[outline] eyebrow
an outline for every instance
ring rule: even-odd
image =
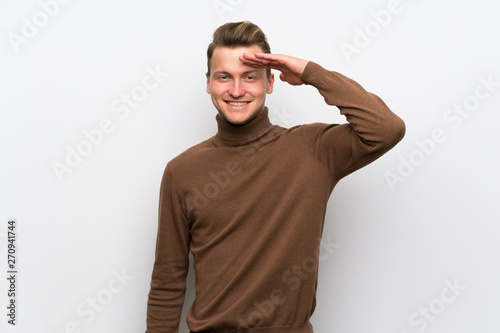
[[[257,69],[254,69],[246,71],[242,74],[247,75],[245,74],[250,74],[255,73],[260,74],[260,71]]]
[[[253,70],[245,71],[243,74],[244,76],[252,74],[253,75],[260,76],[263,74],[257,69],[251,69]]]
[[[242,73],[242,75],[255,74],[260,74],[260,71],[257,69],[251,69],[253,70],[249,70]],[[219,75],[224,74],[222,75],[227,75],[231,76],[231,74],[225,71],[214,71],[213,75]]]

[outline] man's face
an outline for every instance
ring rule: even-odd
[[[214,50],[211,61],[211,71],[210,76],[207,72],[207,91],[211,96],[212,102],[221,115],[229,122],[236,125],[241,125],[246,123],[254,118],[264,110],[266,94],[272,93],[274,80],[274,74],[267,78],[265,68],[256,68],[248,66],[242,63],[239,58],[243,53],[252,54],[263,51],[258,45],[247,47],[230,48],[222,47],[218,47]]]

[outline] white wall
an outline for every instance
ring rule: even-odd
[[[7,325],[7,279],[0,279],[1,332],[68,332],[143,332],[156,234],[159,183],[166,163],[180,152],[216,133],[215,111],[205,90],[206,49],[214,29],[228,21],[250,20],[263,27],[274,51],[308,59],[357,80],[368,90],[378,94],[407,124],[407,135],[399,145],[376,162],[341,181],[332,195],[326,221],[322,254],[317,309],[312,319],[316,332],[408,333],[421,332],[497,332],[500,328],[500,303],[499,180],[500,60],[498,6],[492,1],[341,0],[278,1],[257,0],[159,1],[4,0],[0,4],[0,148],[0,252],[2,276],[6,276],[7,222],[15,218],[17,243],[17,326]],[[313,122],[344,122],[336,108],[328,107],[313,87],[291,87],[279,81],[267,103],[277,123],[285,126]],[[140,87],[150,71],[157,71],[157,81],[149,80],[149,90]],[[53,168],[54,161],[66,166],[59,180]],[[126,105],[121,98],[132,93],[141,100]],[[68,151],[79,149],[88,155],[79,160]],[[195,295],[189,290],[185,310]],[[94,143],[90,143],[84,133],[93,133]],[[181,332],[187,331],[183,314]]]

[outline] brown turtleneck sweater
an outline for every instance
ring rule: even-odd
[[[314,310],[317,285],[319,248],[328,198],[337,182],[343,177],[375,160],[403,139],[405,128],[403,121],[391,111],[379,97],[366,91],[354,81],[338,73],[326,70],[315,63],[309,62],[302,76],[303,82],[316,87],[329,105],[336,105],[349,122],[343,125],[316,123],[286,129],[270,123],[267,109],[249,123],[239,126],[232,125],[217,114],[218,131],[215,136],[187,150],[170,161],[166,166],[160,189],[159,218],[156,253],[147,310],[147,333],[177,333],[184,300],[189,250],[194,258],[196,298],[187,315],[187,321],[191,332],[232,333],[313,333],[309,320]]]

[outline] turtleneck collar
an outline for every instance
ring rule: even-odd
[[[273,127],[269,119],[268,109],[267,107],[256,117],[249,122],[242,125],[235,125],[230,123],[219,114],[216,115],[216,119],[218,127],[218,131],[214,138],[214,143],[218,146],[240,146],[251,143],[267,134]]]

